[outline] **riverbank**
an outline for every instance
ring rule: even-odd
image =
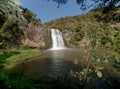
[[[35,57],[40,55],[40,50],[38,49],[17,49],[13,48],[15,49],[10,49],[5,52],[4,53],[0,52],[0,67],[1,67],[8,64],[8,63],[17,62],[15,61],[25,60],[30,58]]]

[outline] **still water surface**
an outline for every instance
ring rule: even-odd
[[[44,76],[50,76],[55,77],[67,75],[71,70],[75,71],[79,71],[81,69],[77,66],[79,65],[75,65],[74,62],[76,59],[80,60],[82,59],[84,54],[83,55],[83,51],[82,47],[80,51],[80,49],[69,49],[65,48],[67,49],[57,50],[52,50],[50,49],[43,52],[41,56],[34,58],[33,59],[21,62],[14,65],[13,64],[11,65],[6,66],[6,70],[7,68],[11,68],[10,70],[14,72],[18,72],[23,74],[26,75],[39,77]]]
[[[85,55],[84,53],[84,49],[83,48],[79,49],[74,49],[70,48],[72,49],[64,48],[66,49],[58,50],[52,50],[50,49],[43,52],[42,55],[29,60],[24,61],[13,64],[11,64],[5,67],[4,69],[6,70],[10,70],[10,72],[14,72],[19,73],[25,75],[38,77],[45,76],[49,76],[53,77],[64,76],[68,74],[71,70],[75,71],[79,71],[81,70],[80,66],[74,64],[75,60],[78,59],[80,63],[81,61]],[[113,73],[115,72],[119,72],[113,69],[111,68],[113,67],[107,64],[104,64],[108,70],[110,70],[109,72],[105,70],[104,72],[104,76],[108,76],[108,74],[111,75],[115,75],[115,76],[117,75]],[[96,53],[101,57],[102,56],[102,52],[100,50]]]

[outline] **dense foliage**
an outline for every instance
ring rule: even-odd
[[[14,44],[19,45],[20,43],[20,38],[23,33],[21,29],[19,27],[16,19],[6,19],[6,20],[0,29],[0,37],[1,35],[0,42],[0,47],[1,49],[7,47],[5,46],[12,44],[10,45]]]
[[[41,27],[41,24],[40,19],[36,18],[36,15],[32,12],[30,10],[19,7],[21,6],[21,2],[20,4],[19,0],[1,0],[0,3],[0,8],[1,6],[0,11],[0,52],[3,48],[4,49],[8,46],[12,46],[16,47],[17,46],[18,48],[20,44],[21,46],[21,39],[23,39],[25,34],[26,28],[32,29],[36,29],[37,27],[37,29]]]
[[[58,79],[48,77],[36,78],[29,77],[15,74],[0,74],[0,88],[3,89],[83,89],[83,87],[81,85],[77,84],[69,79],[69,80],[66,78],[56,78]]]
[[[11,18],[12,17],[19,17],[23,19],[24,19],[23,15],[22,14],[22,9],[20,8],[21,4],[19,0],[0,0],[0,12],[4,15]]]
[[[21,8],[23,9],[23,13],[24,17],[28,23],[29,23],[35,26],[40,27],[42,26],[41,21],[39,18],[36,18],[36,14],[35,14],[31,11],[26,8]]]

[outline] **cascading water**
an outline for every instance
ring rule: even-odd
[[[62,32],[58,31],[60,30],[55,29],[51,29],[51,33],[52,41],[52,50],[58,50],[66,48],[65,47],[64,40],[63,42]]]

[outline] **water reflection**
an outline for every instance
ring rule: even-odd
[[[75,71],[80,69],[75,65],[74,64],[73,62],[76,58],[81,59],[81,58],[80,54],[83,54],[79,52],[81,51],[80,50],[74,49],[65,49],[63,50],[49,50],[44,53],[45,54],[40,57],[44,59],[48,59],[48,57],[51,61],[51,62],[49,66],[49,68],[48,75],[56,77],[54,76],[62,76],[67,74],[71,71],[69,70],[74,70]]]
[[[44,51],[42,55],[38,57],[34,58],[30,60],[24,61],[16,64],[10,68],[11,65],[6,66],[6,70],[8,67],[10,71],[11,69],[11,72],[15,72],[20,73],[24,75],[34,76],[38,77],[45,76],[50,76],[54,77],[66,75],[70,72],[70,70],[78,71],[79,69],[80,68],[76,65],[74,65],[74,60],[77,59],[81,60],[83,55],[82,48],[81,50],[79,49],[65,49],[61,50],[50,50]]]
[[[10,69],[10,72],[14,72],[23,74],[24,75],[40,77],[43,76],[50,76],[55,77],[67,75],[71,70],[76,71],[81,71],[80,66],[74,64],[74,62],[77,58],[80,63],[82,58],[83,60],[83,56],[85,56],[85,54],[83,52],[84,49],[80,48],[82,49],[71,49],[55,50],[50,50],[44,51],[42,55],[38,57],[34,58],[30,60],[24,61],[17,63],[9,65],[8,65],[3,69],[9,71]],[[110,65],[105,64],[105,65],[107,69],[108,67],[112,73],[109,73],[109,75],[112,74],[113,76],[113,72],[111,70],[112,70]],[[108,71],[105,70],[103,75],[106,76],[104,75],[108,76]]]

